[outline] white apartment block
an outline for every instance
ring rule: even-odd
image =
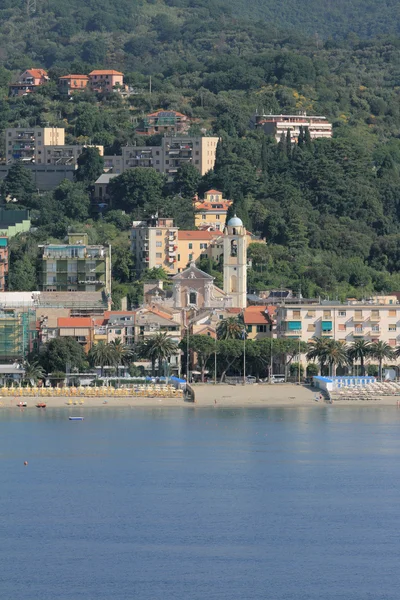
[[[400,344],[400,304],[387,304],[355,302],[346,304],[336,303],[293,305],[278,306],[276,313],[276,321],[277,337],[297,339],[304,342],[309,342],[315,338],[319,337],[337,340],[350,345],[357,340],[362,339],[372,342],[382,341],[387,343],[393,348]]]
[[[127,146],[122,149],[122,156],[104,156],[105,168],[112,169],[113,173],[119,174],[130,168],[141,167],[153,167],[157,172],[167,175],[168,181],[172,181],[179,167],[187,163],[191,164],[203,175],[214,167],[218,137],[165,136],[162,140],[161,146]]]
[[[292,143],[297,143],[300,132],[300,128],[307,128],[310,134],[311,139],[324,138],[332,138],[332,124],[327,121],[326,117],[322,116],[309,116],[304,113],[296,115],[255,115],[255,127],[262,130],[268,135],[275,137],[276,141],[280,141],[282,134],[287,135],[287,131],[290,130],[291,139]]]

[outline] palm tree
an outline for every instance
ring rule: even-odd
[[[379,376],[382,381],[382,364],[384,359],[390,359],[394,358],[395,354],[392,348],[388,343],[382,341],[378,341],[371,344],[370,355],[379,362]]]
[[[354,342],[350,347],[348,351],[349,360],[352,362],[360,361],[361,369],[361,375],[365,377],[365,368],[364,364],[365,360],[371,353],[371,342],[361,339]]]
[[[329,364],[332,375],[336,372],[336,367],[345,365],[349,362],[347,345],[342,341],[338,341],[329,339],[327,342],[327,347],[326,358]]]
[[[239,339],[242,337],[244,326],[243,320],[239,317],[227,317],[219,322],[217,329],[217,335],[218,339],[222,340],[231,339]]]
[[[317,337],[312,340],[308,345],[309,349],[306,355],[307,360],[312,361],[317,361],[320,366],[320,372],[322,376],[323,369],[325,365],[328,361],[328,345],[329,339],[325,338]]]
[[[125,344],[124,344],[120,338],[119,338],[109,344],[110,349],[110,353],[112,362],[116,368],[117,374],[118,377],[118,370],[121,365],[126,364],[133,355],[133,351]]]
[[[161,375],[162,363],[174,354],[178,352],[178,345],[166,335],[168,333],[159,333],[146,339],[142,347],[142,352],[145,357],[151,360],[152,366],[152,375],[155,375],[155,364],[158,363],[158,374]]]
[[[25,371],[24,376],[24,382],[32,382],[37,383],[37,381],[43,378],[45,374],[44,370],[40,364],[36,361],[31,362],[25,361],[23,365],[24,371]]]
[[[100,341],[91,348],[89,352],[89,359],[93,367],[100,366],[101,372],[101,377],[103,377],[104,366],[108,366],[113,364],[113,357],[111,345],[104,342],[105,341]]]

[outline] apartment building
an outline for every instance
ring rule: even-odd
[[[4,292],[7,288],[8,272],[9,261],[8,242],[8,237],[0,237],[0,292]]]
[[[89,78],[87,75],[77,74],[69,74],[59,78],[58,83],[59,90],[61,94],[69,96],[74,93],[84,91],[87,87],[89,82]]]
[[[174,274],[178,272],[176,267],[177,257],[177,239],[178,228],[174,226],[173,219],[165,218],[159,218],[156,216],[144,221],[134,221],[132,225],[131,236],[131,249],[135,259],[136,267],[136,271],[139,275],[147,268],[151,269],[160,267],[164,268],[167,272]]]
[[[218,239],[220,243],[221,253],[223,253],[223,239],[222,232],[211,230],[192,230],[178,230],[178,239],[176,268],[178,273],[182,271],[193,261],[205,258],[214,258],[215,252],[218,252],[218,248],[215,246]],[[218,258],[219,261],[219,253]]]
[[[143,124],[136,129],[136,133],[140,135],[169,134],[167,135],[186,134],[190,125],[190,119],[185,115],[179,112],[171,110],[159,110],[147,115],[143,120]]]
[[[49,146],[64,146],[65,142],[65,129],[56,127],[27,127],[25,128],[7,128],[5,131],[6,155],[6,160],[8,164],[18,161],[26,163],[45,164],[45,149]]]
[[[94,147],[98,149],[100,156],[103,156],[104,152],[104,147],[98,145],[94,146],[74,145],[47,145],[44,150],[44,161],[46,164],[59,165],[76,165],[79,157],[85,148],[90,147]]]
[[[195,227],[211,226],[218,231],[222,231],[225,224],[228,209],[234,201],[223,199],[222,192],[212,189],[205,193],[203,201],[195,197],[194,203],[195,213]]]
[[[275,137],[276,141],[280,141],[282,134],[287,135],[287,131],[290,130],[291,139],[292,143],[297,143],[300,132],[300,128],[307,128],[310,134],[311,139],[324,138],[332,138],[332,124],[327,121],[326,117],[322,116],[309,116],[305,113],[301,113],[297,115],[255,115],[254,120],[255,128],[263,130],[267,135]]]
[[[71,337],[81,344],[85,352],[88,352],[91,348],[93,344],[94,334],[94,319],[87,317],[59,317],[57,323],[58,337]]]
[[[122,156],[104,156],[105,169],[111,169],[113,173],[121,173],[130,168],[141,167],[152,167],[158,172],[167,176],[167,181],[172,182],[179,167],[185,164],[191,164],[203,175],[214,167],[215,161],[216,149],[219,137],[212,137],[167,136],[163,138],[160,146],[127,146],[122,149]]]
[[[274,306],[262,305],[257,306],[248,306],[243,311],[243,319],[246,329],[247,335],[247,339],[252,340],[256,340],[274,337],[273,331],[273,327],[275,308]]]
[[[324,302],[320,304],[288,305],[276,307],[276,321],[277,333],[278,337],[293,338],[308,342],[317,337],[333,339],[350,344],[361,338],[371,342],[383,341],[394,347],[400,344],[400,304],[387,304],[355,302],[346,304]]]
[[[170,314],[159,309],[144,307],[136,311],[135,322],[135,343],[143,343],[148,338],[160,333],[164,333],[172,341],[178,345],[181,340],[181,324],[172,318]],[[179,374],[181,369],[181,351],[177,348],[177,352],[170,357],[167,364],[164,365],[163,371],[167,370],[174,375]]]
[[[99,92],[111,92],[125,89],[123,82],[123,73],[119,72],[115,70],[94,70],[89,73],[89,85],[92,91]]]
[[[49,78],[46,70],[32,68],[25,71],[19,76],[18,81],[10,85],[10,95],[15,97],[16,96],[22,96],[32,92],[36,90],[40,86],[48,82]]]
[[[41,266],[39,274],[40,290],[54,292],[60,291],[83,292],[105,292],[106,294],[111,292],[111,247],[107,247],[95,245],[88,245],[88,234],[70,233],[68,237],[68,244],[51,244],[42,246]]]

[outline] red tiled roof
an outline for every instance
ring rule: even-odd
[[[88,76],[95,75],[123,75],[123,73],[115,70],[94,70],[88,74],[90,75]]]
[[[86,75],[78,74],[70,74],[68,75],[67,75],[59,77],[59,79],[83,79],[87,80],[90,78]]]
[[[220,194],[222,197],[222,192],[218,190],[212,189],[207,191],[206,190],[205,195],[210,194]]]
[[[272,317],[277,307],[271,306],[249,306],[243,311],[243,315],[244,321],[246,325],[257,324],[265,324],[269,322],[269,318],[268,315]],[[265,312],[268,311],[268,314]]]
[[[93,326],[93,319],[86,317],[61,317],[57,319],[57,323],[58,327],[63,328],[63,327],[68,328],[89,328]]]
[[[198,210],[207,210],[205,211],[214,210],[223,210],[227,211],[230,206],[232,205],[232,201],[230,200],[220,200],[208,201],[210,200],[202,201],[196,200],[195,204],[195,208]],[[215,208],[216,203],[222,207]]]
[[[222,235],[221,231],[200,231],[178,230],[178,240],[180,241],[189,240],[187,241],[194,240],[211,240]]]
[[[42,69],[38,69],[32,68],[33,69],[28,69],[27,68],[26,73],[29,73],[32,77],[37,78],[46,77],[48,76],[47,71],[46,71]]]

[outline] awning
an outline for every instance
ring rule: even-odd
[[[322,331],[331,331],[332,329],[332,321],[322,321]]]
[[[300,330],[301,328],[301,321],[292,321],[288,322],[288,330]]]

